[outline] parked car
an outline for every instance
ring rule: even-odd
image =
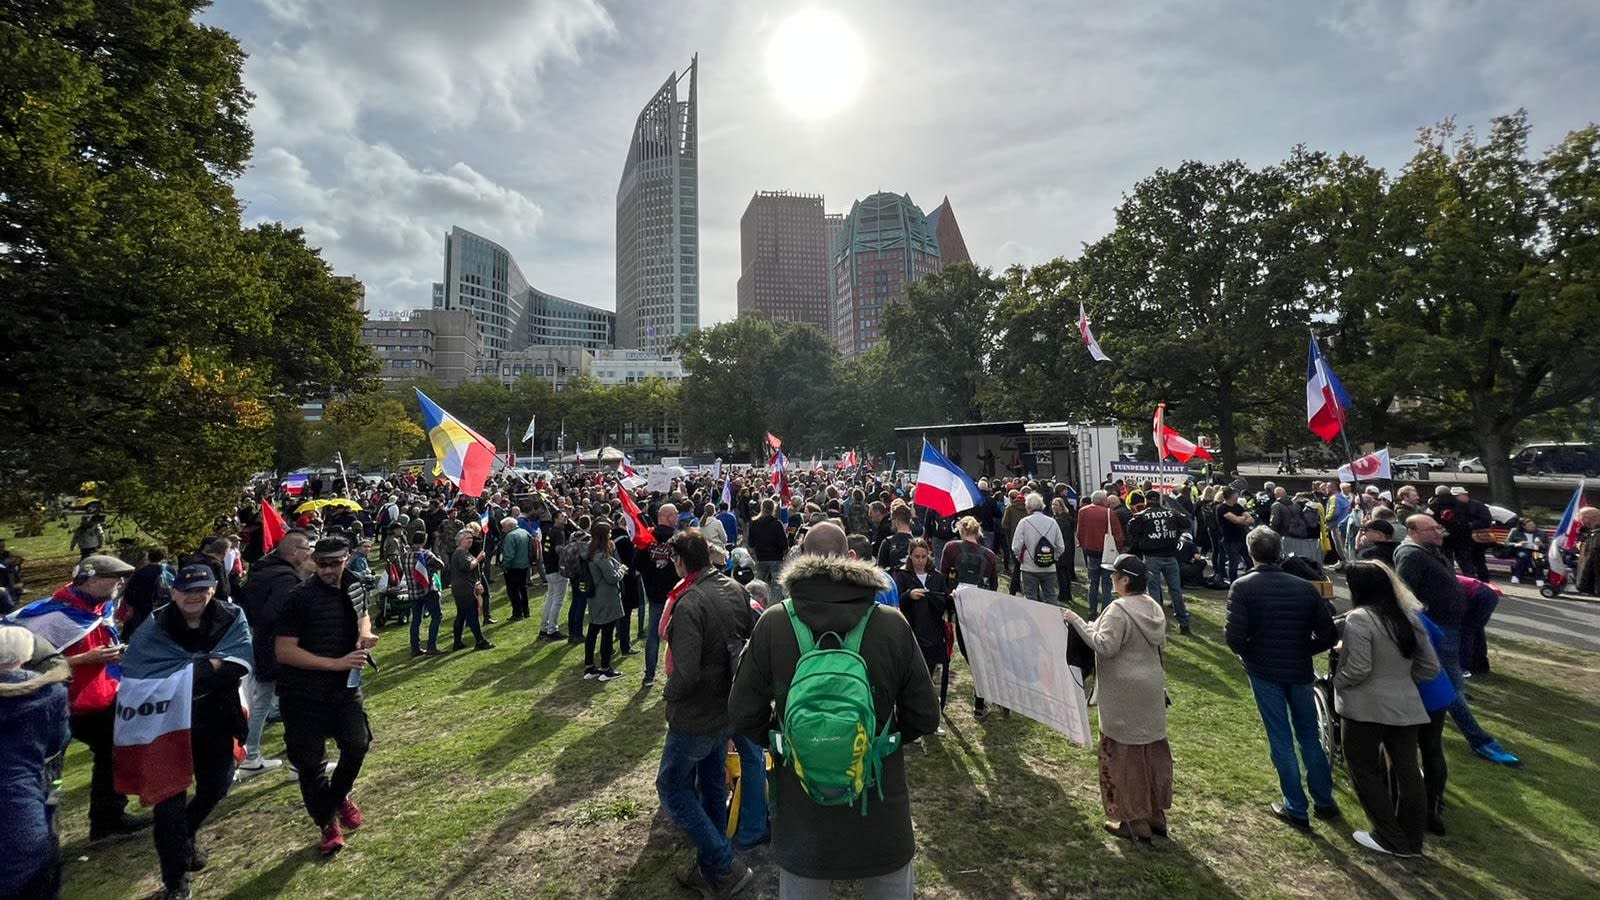
[[[1442,457],[1432,453],[1418,452],[1399,454],[1392,458],[1392,465],[1396,467],[1413,468],[1424,465],[1437,469],[1443,469],[1446,464]]]
[[[1564,443],[1539,443],[1526,445],[1511,456],[1512,469],[1518,474],[1540,475],[1555,474],[1582,475],[1590,478],[1600,473],[1600,453],[1593,445],[1579,442]]]
[[[1457,468],[1461,473],[1483,473],[1486,471],[1481,462],[1481,457],[1473,457],[1459,461]]]

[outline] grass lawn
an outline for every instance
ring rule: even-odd
[[[1176,783],[1171,840],[1133,846],[1102,833],[1095,754],[1020,716],[972,719],[967,670],[958,664],[947,735],[908,752],[917,835],[917,880],[922,897],[1600,897],[1600,681],[1600,657],[1546,644],[1494,643],[1495,675],[1471,685],[1479,719],[1527,762],[1519,771],[1499,768],[1472,756],[1453,725],[1446,725],[1451,774],[1447,806],[1448,837],[1429,840],[1426,862],[1378,859],[1354,845],[1348,833],[1367,824],[1343,774],[1338,777],[1346,823],[1317,822],[1309,838],[1287,829],[1266,812],[1277,791],[1264,739],[1242,670],[1222,642],[1220,597],[1203,592],[1192,601],[1196,638],[1174,638],[1168,660]],[[658,809],[653,783],[664,727],[659,688],[640,690],[641,656],[622,660],[628,678],[605,685],[581,680],[582,647],[537,642],[535,621],[491,626],[497,650],[412,661],[401,628],[384,631],[378,676],[369,674],[369,710],[376,738],[356,790],[368,822],[333,861],[321,860],[294,781],[276,772],[239,784],[201,832],[211,866],[195,877],[196,897],[523,897],[684,898],[671,873],[690,851]],[[160,887],[148,833],[91,847],[86,841],[88,754],[76,744],[70,755],[62,820],[67,896],[82,899],[144,897]],[[747,897],[776,897],[776,872],[767,864]],[[267,752],[281,753],[281,727],[269,728]]]

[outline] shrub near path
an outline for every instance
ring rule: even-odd
[[[909,750],[920,897],[1489,897],[1572,898],[1600,895],[1600,768],[1591,751],[1600,744],[1600,656],[1548,645],[1494,642],[1495,676],[1471,683],[1474,706],[1484,723],[1527,762],[1521,770],[1499,769],[1472,756],[1453,727],[1446,727],[1452,775],[1447,802],[1448,837],[1429,840],[1427,861],[1404,862],[1370,856],[1348,839],[1365,821],[1344,777],[1339,778],[1345,823],[1317,822],[1310,838],[1292,833],[1265,812],[1276,782],[1243,673],[1222,642],[1220,596],[1200,592],[1193,603],[1196,638],[1175,638],[1166,657],[1173,703],[1169,728],[1177,767],[1172,839],[1141,847],[1102,833],[1095,754],[1020,716],[972,719],[968,671],[956,666],[946,735]],[[659,688],[640,690],[641,656],[620,659],[626,678],[607,684],[582,680],[582,646],[539,642],[531,623],[491,625],[498,650],[411,660],[403,627],[385,629],[378,653],[381,671],[368,677],[369,708],[376,737],[356,790],[368,822],[334,860],[321,860],[294,781],[273,772],[239,784],[201,833],[212,864],[195,878],[196,897],[517,897],[684,898],[671,873],[691,852],[659,809],[653,784],[664,728]],[[160,886],[149,834],[93,846],[86,844],[88,754],[76,744],[69,755],[62,823],[68,898],[148,897]],[[767,864],[747,897],[776,897],[776,873]],[[266,752],[281,754],[281,727],[269,728]],[[764,849],[751,862],[771,862]]]

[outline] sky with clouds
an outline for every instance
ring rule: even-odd
[[[866,81],[856,102],[832,118],[804,121],[774,101],[763,59],[776,26],[807,3],[740,0],[219,0],[204,19],[235,34],[249,54],[244,81],[256,95],[254,164],[237,186],[250,220],[280,220],[303,229],[337,270],[363,279],[372,309],[429,306],[430,284],[441,276],[444,232],[458,224],[507,246],[531,283],[551,293],[614,309],[615,193],[636,113],[669,74],[699,52],[702,322],[735,315],[739,219],[754,191],[783,189],[824,194],[831,212],[879,189],[907,193],[927,211],[948,194],[975,261],[998,269],[1073,254],[1108,231],[1119,195],[1154,169],[1192,159],[1272,163],[1296,144],[1362,154],[1391,169],[1407,160],[1417,127],[1448,117],[1480,128],[1494,115],[1526,107],[1539,150],[1600,116],[1600,4],[1589,0],[1227,0],[1109,4],[1045,0],[864,0],[813,4],[844,16],[868,50]]]

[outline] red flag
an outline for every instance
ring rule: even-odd
[[[770,449],[776,451],[781,449],[782,445],[782,441],[770,431],[766,431],[766,441]]]
[[[261,505],[261,525],[263,553],[270,552],[286,533],[288,528],[286,523],[278,512],[267,500],[262,500]]]
[[[624,525],[636,550],[644,549],[652,546],[655,541],[652,530],[644,518],[631,495],[619,485],[618,496],[624,515]]]
[[[1156,447],[1159,461],[1164,461],[1169,454],[1181,463],[1186,463],[1194,456],[1209,460],[1213,458],[1210,452],[1204,447],[1195,444],[1165,426],[1164,421],[1165,402],[1158,405],[1153,420],[1153,441]]]

